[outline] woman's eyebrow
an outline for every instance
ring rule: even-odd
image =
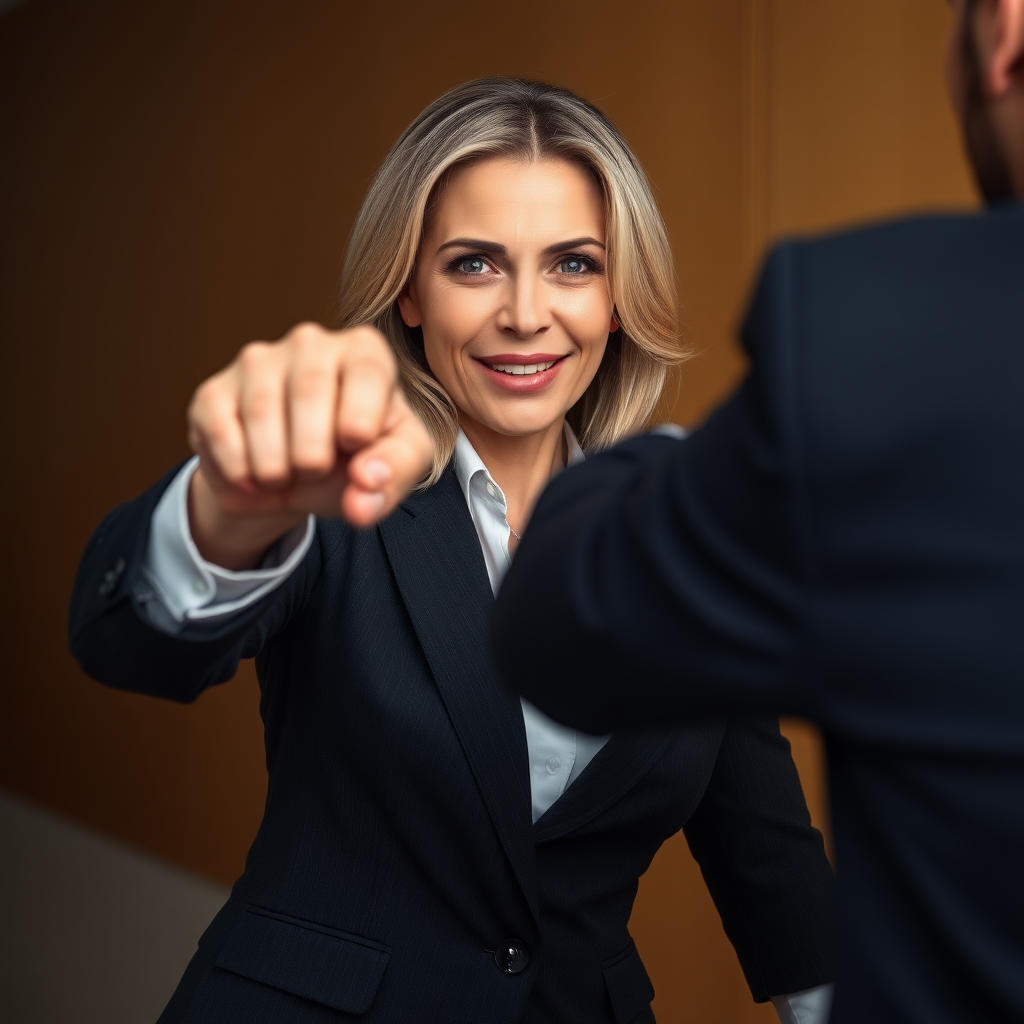
[[[438,247],[438,253],[451,248],[464,248],[499,255],[507,255],[507,248],[501,244],[484,240],[461,237],[447,241]]]
[[[460,237],[446,242],[439,246],[438,253],[451,248],[463,248],[498,255],[507,255],[507,247],[499,243],[470,238]],[[543,255],[552,255],[563,251],[588,245],[592,245],[604,250],[605,244],[589,235],[577,238],[558,242],[546,247],[543,251]]]
[[[595,246],[603,250],[605,249],[605,244],[594,238],[587,236],[572,239],[556,243],[546,247],[543,251],[543,255],[553,255],[560,252],[589,245]]]

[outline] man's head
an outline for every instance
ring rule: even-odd
[[[1024,197],[1024,0],[952,0],[954,22],[947,53],[947,83],[954,109],[960,122],[965,146],[979,188],[987,203]]]

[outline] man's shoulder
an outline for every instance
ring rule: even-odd
[[[979,252],[999,261],[1024,260],[1024,203],[1014,203],[983,211],[922,215],[878,222],[815,236],[785,238],[777,243],[769,256],[769,263],[796,259],[802,269],[834,269],[853,265],[868,272],[881,266],[901,265],[910,270],[927,265],[971,262]]]
[[[887,324],[891,331],[903,331],[908,321],[920,326],[954,325],[966,312],[987,309],[1006,326],[1016,325],[1020,308],[1020,283],[1024,278],[1024,204],[1014,204],[981,213],[923,216],[880,223],[822,236],[780,241],[769,255],[747,314],[754,319],[784,315],[784,327],[797,323],[785,318],[797,312],[802,330],[826,330],[838,338],[853,329],[878,335],[880,326]],[[835,333],[836,322],[847,325],[848,331]]]

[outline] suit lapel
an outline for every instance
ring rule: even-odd
[[[579,776],[538,820],[534,827],[534,842],[539,843],[559,838],[582,827],[609,808],[644,777],[664,754],[679,733],[618,733],[613,735]]]
[[[520,702],[499,683],[493,670],[487,642],[494,600],[476,533],[454,472],[450,468],[436,486],[415,495],[378,527],[398,586],[450,718],[475,777],[490,816],[534,916],[538,919],[535,847],[532,824],[526,737]]]

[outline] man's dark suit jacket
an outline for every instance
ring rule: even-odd
[[[694,722],[709,714],[788,712],[818,721],[826,732],[840,896],[835,1024],[1024,1021],[1024,209],[1017,205],[979,216],[921,219],[777,249],[763,272],[743,333],[753,369],[740,389],[692,438],[638,438],[558,477],[541,499],[499,598],[494,651],[501,676],[554,718],[599,732],[611,726]],[[529,625],[557,620],[527,653],[512,643]]]
[[[757,999],[828,982],[832,879],[818,832],[811,828],[788,749],[773,720],[733,723],[722,718],[671,732],[614,736],[548,812],[533,824],[525,731],[520,702],[496,682],[486,636],[493,601],[480,546],[453,471],[436,486],[415,496],[377,529],[360,532],[323,520],[301,568],[274,594],[218,630],[168,636],[150,627],[134,596],[152,512],[169,479],[107,517],[84,555],[71,610],[71,647],[88,673],[113,686],[186,702],[234,674],[239,658],[256,655],[270,782],[265,815],[240,882],[209,929],[161,1021],[173,1024],[380,1022],[384,1024],[590,1024],[652,1021],[652,986],[626,928],[638,882],[661,842],[684,826]],[[538,620],[515,642],[527,650],[560,622]]]

